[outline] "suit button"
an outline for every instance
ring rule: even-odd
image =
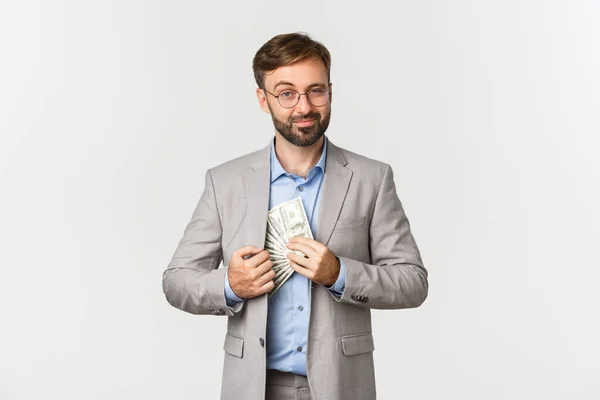
[[[211,314],[213,315],[217,315],[218,311],[216,310],[211,310]]]
[[[368,297],[364,297],[364,301],[362,302],[367,303],[368,301]]]
[[[261,346],[264,347],[264,343],[265,343],[263,338],[260,338],[259,341]]]
[[[352,294],[351,297],[353,300],[358,301],[358,297],[354,294]]]

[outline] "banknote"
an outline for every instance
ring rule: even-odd
[[[296,198],[282,203],[269,210],[267,216],[267,229],[265,241],[265,248],[269,253],[275,273],[274,283],[275,283],[274,289],[269,293],[269,297],[273,296],[277,291],[289,278],[294,272],[290,265],[287,255],[291,250],[285,246],[291,238],[295,236],[313,237],[301,197]],[[294,253],[304,257],[304,254],[295,249]]]

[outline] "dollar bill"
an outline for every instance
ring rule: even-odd
[[[295,236],[313,237],[308,220],[301,198],[299,197],[282,203],[268,211],[267,218],[267,229],[265,241],[265,248],[269,253],[275,273],[274,284],[274,289],[269,293],[269,297],[275,294],[280,287],[285,283],[294,272],[286,255],[291,251],[285,246],[291,238]],[[305,256],[302,252],[294,249],[294,253],[300,256]]]
[[[286,242],[294,236],[301,236],[313,238],[309,223],[300,197],[290,201],[291,202],[284,203],[280,209],[281,218],[284,228]]]

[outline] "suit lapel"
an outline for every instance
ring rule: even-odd
[[[256,247],[263,248],[265,244],[268,211],[270,191],[270,149],[271,143],[268,146],[258,152],[250,170],[244,174],[245,185],[248,198],[248,204],[253,232],[253,241],[251,244]]]
[[[328,139],[324,180],[322,184],[322,192],[318,217],[317,230],[315,239],[321,243],[327,245],[331,236],[346,196],[353,173],[352,171],[345,167],[347,161],[341,150]]]

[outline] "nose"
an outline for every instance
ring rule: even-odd
[[[300,95],[299,101],[295,108],[296,111],[300,114],[307,114],[311,111],[312,107],[312,106],[308,100],[308,94],[304,94]]]

